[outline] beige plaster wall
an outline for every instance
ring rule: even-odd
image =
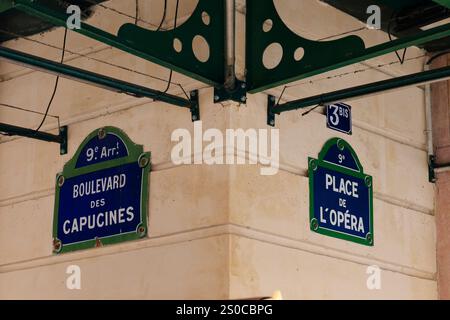
[[[380,298],[417,299],[435,299],[437,295],[434,190],[428,179],[425,139],[424,90],[416,87],[353,101],[354,131],[350,138],[325,129],[325,118],[318,109],[304,118],[296,111],[277,116],[277,126],[280,130],[280,172],[274,176],[260,176],[259,166],[247,165],[237,166],[173,165],[170,158],[172,146],[171,133],[178,128],[193,129],[188,110],[164,104],[113,93],[68,80],[62,80],[50,113],[61,116],[62,124],[69,124],[69,155],[60,157],[57,145],[20,138],[0,137],[0,298],[149,299],[166,299],[242,298],[269,295],[279,288],[286,299]],[[54,257],[51,250],[55,176],[90,131],[106,125],[118,126],[153,155],[153,170],[150,177],[149,239]],[[374,177],[374,194],[375,246],[370,248],[314,234],[309,229],[307,158],[316,156],[325,142],[333,136],[343,137],[355,147],[366,172]],[[174,80],[189,90],[200,88],[203,128],[266,128],[266,93],[279,95],[281,88],[249,96],[247,105],[213,104],[212,88],[175,73]],[[354,74],[352,72],[395,61],[395,54],[390,54],[373,60],[314,77],[314,84],[299,81],[297,86],[287,90],[283,99],[289,100],[422,70],[423,58]],[[359,22],[315,0],[301,1],[277,0],[276,4],[280,14],[294,31],[313,39],[317,39],[359,27]],[[0,101],[43,111],[53,87],[53,76],[0,62]],[[70,32],[68,39],[68,49],[148,74],[168,78],[168,70]],[[162,90],[166,83],[145,76],[69,54],[66,63]],[[130,19],[100,8],[88,22],[112,32]],[[0,108],[1,122],[33,127],[39,123],[40,116]],[[57,60],[60,52],[22,39],[8,42],[6,46]],[[238,75],[243,75],[244,3],[238,0],[237,13]],[[73,291],[66,288],[66,267],[73,264],[80,265],[82,272],[82,289]],[[159,21],[162,0],[143,1],[142,18],[155,24]],[[382,290],[367,290],[366,267],[377,264],[382,270]],[[367,30],[359,33],[369,46],[387,40],[387,35],[379,31]],[[57,29],[32,39],[60,46],[62,41],[63,30]],[[105,5],[134,15],[134,1],[112,0]],[[197,1],[182,2],[182,13],[190,13]],[[420,57],[423,52],[414,48],[408,51],[408,58]],[[50,119],[44,129],[55,132],[56,122]],[[342,73],[348,74],[328,81],[321,78]],[[172,86],[171,93],[181,94],[180,87]]]

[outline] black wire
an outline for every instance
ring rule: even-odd
[[[394,19],[395,14],[396,16],[396,12],[395,10],[392,14],[391,18],[388,23],[387,31],[390,42],[391,41],[394,39],[392,39],[391,30],[391,23]],[[400,64],[403,64],[405,60],[407,51],[408,48],[405,48],[403,52],[402,58],[396,49],[395,53],[400,62]]]
[[[307,115],[319,107],[324,106],[321,104],[319,104],[317,105],[305,112],[301,114],[301,116],[305,116]]]
[[[35,131],[38,132],[44,124],[53,101],[57,91],[59,82],[59,76],[57,76],[54,87],[53,92],[46,109],[45,114],[40,124]],[[61,63],[63,63],[65,54],[66,43],[67,37],[67,28],[65,28],[64,35],[63,45],[63,49],[61,59]]]
[[[429,59],[426,64],[429,65],[436,59],[442,56],[450,53],[450,51],[446,50],[448,51],[444,51],[436,54],[430,58]]]
[[[40,112],[25,108],[16,106],[14,105],[2,103],[0,103],[0,107],[4,107],[8,108],[22,111],[32,113],[41,115],[45,115],[44,113]],[[47,117],[51,117],[57,119],[60,117],[48,114]]]
[[[163,92],[163,93],[167,93],[170,88],[170,87],[172,84],[173,70],[171,69],[170,71],[168,83],[166,88]],[[177,23],[179,6],[179,0],[177,0],[176,5],[174,23],[174,29],[178,28],[177,27]],[[164,14],[164,18],[165,18],[167,9],[167,0],[165,0]],[[162,26],[162,23],[161,24]]]
[[[139,20],[139,0],[136,0],[135,5],[136,9],[135,24],[137,27]]]
[[[164,2],[163,16],[158,27],[157,27],[156,31],[160,31],[166,19],[167,13],[167,9],[168,1],[166,0]]]

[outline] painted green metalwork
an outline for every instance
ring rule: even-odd
[[[200,0],[194,12],[188,20],[176,29],[169,31],[152,31],[130,24],[124,24],[120,29],[117,36],[82,22],[81,29],[74,29],[74,31],[142,58],[158,64],[211,85],[221,85],[224,81],[224,16],[223,12],[224,6],[223,0]],[[67,15],[46,5],[42,0],[8,0],[15,8],[49,22],[57,26],[66,27]],[[193,46],[194,39],[201,39],[209,45],[209,57],[207,61],[200,61],[194,53]],[[180,41],[182,45],[181,51],[177,52],[174,42]]]
[[[191,77],[197,79],[199,74],[203,79],[198,79],[204,82],[214,85],[219,85],[224,83],[225,40],[224,0],[200,0],[195,10],[189,19],[175,30],[158,32],[148,30],[130,23],[123,25],[118,32],[118,37],[132,49],[150,56],[155,57],[154,62],[164,66],[188,70]],[[208,56],[206,61],[201,61],[194,52],[194,49],[200,49],[194,47],[194,38],[203,41],[204,47],[202,50],[208,50]],[[176,51],[176,41],[178,43],[180,51]]]
[[[226,86],[214,87],[214,103],[218,103],[226,101],[234,101],[240,103],[246,103],[247,99],[247,87],[245,82],[235,79],[235,87],[231,90],[224,87]]]
[[[308,158],[309,187],[310,193],[310,225],[311,231],[328,236],[337,238],[369,246],[374,246],[374,232],[373,209],[373,178],[369,175],[365,174],[363,167],[356,153],[349,143],[340,138],[332,138],[326,142],[319,154],[318,159]],[[370,227],[365,238],[354,236],[323,228],[320,225],[315,219],[314,208],[314,172],[320,167],[334,171],[360,179],[364,180],[369,190],[369,215]],[[341,151],[346,149],[350,152],[360,171],[351,170],[345,167],[339,166],[324,160],[330,148],[336,144]]]
[[[420,33],[416,35],[406,37],[371,47],[366,49],[362,39],[354,35],[331,41],[312,41],[297,35],[286,26],[278,14],[272,0],[247,0],[247,38],[252,40],[247,42],[247,52],[246,56],[247,70],[247,82],[250,92],[254,93],[345,66],[366,60],[404,48],[442,38],[450,35],[450,24],[443,25]],[[283,55],[279,64],[271,69],[266,68],[263,63],[263,56],[266,49],[275,44],[280,44],[283,50]]]
[[[151,170],[151,152],[143,152],[143,146],[135,144],[122,130],[114,127],[105,127],[94,131],[84,140],[71,160],[66,163],[62,172],[56,175],[54,216],[53,225],[53,252],[57,254],[86,249],[128,241],[141,239],[147,235],[148,206],[149,174]],[[58,238],[58,219],[60,192],[61,187],[59,182],[81,175],[85,175],[94,172],[140,161],[145,158],[146,160],[146,165],[141,167],[143,172],[141,190],[141,218],[142,224],[140,230],[136,230],[136,233],[121,234],[104,238],[98,238],[64,246]],[[90,140],[101,134],[105,135],[110,133],[118,136],[126,145],[128,152],[128,156],[105,162],[103,162],[80,168],[76,168],[77,161],[83,149]]]
[[[292,101],[282,104],[277,105],[269,103],[268,109],[268,120],[273,119],[274,115],[315,105],[325,105],[335,102],[348,101],[349,99],[360,98],[369,95],[409,86],[432,82],[450,78],[450,67],[445,67],[428,71],[416,73],[404,76],[363,85],[309,97]]]
[[[450,0],[432,0],[435,2],[445,7],[450,8]]]
[[[52,134],[44,132],[12,125],[3,123],[0,123],[0,132],[2,132],[12,136],[20,136],[38,140],[57,143],[60,145],[60,154],[63,155],[67,154],[67,138],[68,128],[67,126],[63,126],[59,128],[59,134],[57,135]]]
[[[13,3],[11,1],[7,0],[8,1],[2,0],[0,0],[0,13],[8,10],[12,8],[13,8]]]
[[[181,107],[190,108],[191,104],[189,100],[181,98],[177,96],[169,94],[156,90],[133,84],[117,79],[109,77],[88,71],[56,62],[8,48],[0,46],[0,59],[4,59],[11,62],[29,67],[38,70],[59,75],[66,78],[76,80],[109,90],[122,93],[133,95],[137,97],[145,97],[169,103]]]

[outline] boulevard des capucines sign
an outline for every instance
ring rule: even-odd
[[[63,172],[57,175],[53,227],[53,250],[56,254],[108,245],[120,242],[139,239],[145,237],[147,233],[148,179],[151,166],[151,154],[143,152],[143,146],[134,144],[122,130],[114,127],[105,127],[94,131],[84,140],[73,157],[64,167]]]

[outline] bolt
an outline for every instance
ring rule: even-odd
[[[275,102],[275,97],[273,96],[271,96],[270,99],[272,102]]]
[[[270,120],[270,125],[273,126],[275,125],[275,121],[274,120]]]
[[[242,89],[245,89],[246,87],[246,83],[242,83],[241,86]]]
[[[214,97],[214,101],[218,101],[220,99],[218,95],[215,95]]]
[[[241,99],[242,102],[246,102],[247,101],[247,97],[246,96],[242,96]]]
[[[197,116],[195,115],[192,116],[192,121],[197,121]]]
[[[63,175],[59,175],[58,179],[57,180],[58,186],[61,187],[62,187],[65,181],[65,177]]]
[[[191,91],[190,93],[191,97],[195,97],[196,95],[196,91]]]
[[[102,129],[99,129],[98,134],[99,139],[104,139],[106,136],[106,132],[104,128],[100,128]]]
[[[141,156],[138,161],[140,167],[143,168],[147,166],[149,162],[149,160],[145,155],[141,155]]]
[[[53,243],[54,252],[59,253],[61,251],[62,245],[61,241],[57,239],[55,239],[54,238]]]

